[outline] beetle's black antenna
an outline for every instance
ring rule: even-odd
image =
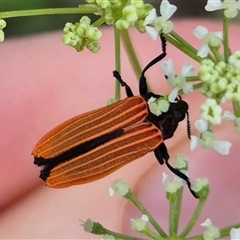
[[[139,91],[142,96],[146,94],[148,91],[146,80],[146,79],[144,75],[147,70],[155,64],[160,61],[165,57],[167,53],[166,52],[166,42],[165,38],[161,35],[160,36],[162,48],[162,53],[151,61],[152,62],[149,62],[143,70],[140,77]]]
[[[113,75],[120,83],[122,87],[125,87],[126,94],[129,98],[130,97],[134,96],[132,91],[130,87],[128,86],[126,82],[123,81],[118,71],[114,70],[116,71],[113,71]]]
[[[188,138],[191,139],[191,127],[190,123],[189,116],[188,112],[186,112],[187,118],[187,130]]]
[[[142,75],[144,75],[147,70],[155,64],[160,61],[165,57],[167,53],[166,52],[166,40],[161,34],[160,36],[162,48],[162,53],[151,61],[151,63],[150,61],[144,69],[143,68]]]

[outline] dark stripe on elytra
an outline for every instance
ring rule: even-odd
[[[59,164],[70,160],[90,151],[107,142],[122,135],[125,131],[123,129],[119,129],[112,132],[96,138],[71,148],[65,152],[53,158],[49,159],[45,159],[41,157],[35,157],[34,162],[34,164],[36,164],[39,166],[45,165],[44,167],[41,171],[40,178],[41,178],[45,181],[50,174],[50,172],[53,168]]]

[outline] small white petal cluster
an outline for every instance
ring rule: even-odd
[[[203,60],[199,69],[199,73],[198,74],[199,78],[203,83],[201,88],[201,92],[205,95],[210,98],[216,99],[218,102],[226,100],[235,101],[240,101],[240,83],[239,85],[240,79],[240,51],[237,51],[228,58],[228,64],[222,61],[215,63],[209,59]]]
[[[174,167],[179,170],[187,170],[188,168],[188,157],[186,155],[182,154],[177,154],[174,159]]]
[[[162,0],[160,6],[160,12],[161,16],[157,17],[156,10],[157,9],[152,9],[149,14],[146,18],[144,22],[144,23],[146,30],[150,36],[153,40],[157,40],[159,34],[163,33],[167,34],[171,32],[172,32],[174,26],[172,22],[168,20],[170,19],[170,18],[174,13],[177,9],[177,7],[176,6],[169,3],[168,0]]]
[[[215,136],[214,136],[213,132],[208,129],[208,124],[205,120],[201,119],[200,119],[195,122],[195,127],[200,133],[200,138],[195,136],[191,136],[190,150],[191,148],[192,152],[197,146],[201,146],[203,148],[207,149],[212,148],[216,151],[222,155],[226,155],[229,154],[229,150],[231,146],[231,143],[227,141],[223,140],[215,140]]]
[[[100,45],[97,41],[101,38],[102,34],[101,31],[91,25],[91,21],[87,16],[83,16],[79,21],[74,24],[69,22],[65,24],[65,26],[63,30],[65,34],[63,35],[62,39],[63,43],[67,45],[75,48],[78,52],[83,50],[86,46],[91,52],[96,52],[100,49]]]
[[[113,184],[111,188],[109,188],[109,195],[112,196],[116,193],[117,193],[121,196],[125,196],[129,191],[129,188],[127,184],[121,179],[117,180],[113,183]]]
[[[6,21],[2,19],[0,19],[0,43],[4,41],[5,35],[3,31],[3,30],[6,26]]]
[[[224,1],[218,0],[208,0],[206,7],[205,5],[205,10],[208,11],[210,11],[223,10],[224,16],[231,19],[236,17],[238,13],[238,10],[240,10],[240,0],[222,0]]]
[[[150,112],[157,116],[159,116],[163,113],[168,111],[170,105],[169,101],[165,100],[167,99],[162,98],[162,97],[157,99],[153,97],[152,97],[148,100],[148,104]]]
[[[133,230],[140,232],[144,231],[147,227],[148,228],[147,224],[149,220],[147,216],[148,215],[141,215],[143,216],[139,219],[130,219],[131,222],[131,226]]]
[[[152,9],[153,7],[149,4],[145,4],[143,0],[117,1],[119,0],[86,0],[87,3],[95,5],[103,9],[102,10],[101,15],[104,16],[106,24],[111,25],[115,24],[116,27],[120,30],[127,29],[134,26],[141,32],[145,32],[144,20]]]
[[[221,123],[221,120],[222,108],[220,107],[215,99],[208,98],[201,106],[201,118],[207,122],[208,122],[215,125]]]
[[[201,190],[209,185],[208,180],[207,178],[198,178],[194,180],[191,184],[191,188],[195,193],[196,191],[196,193],[201,191]]]
[[[193,35],[199,39],[203,39],[204,40],[204,44],[203,45],[198,51],[197,56],[199,56],[202,58],[208,57],[207,56],[209,52],[209,46],[214,49],[218,50],[222,42],[223,37],[223,33],[219,31],[220,32],[208,32],[208,31],[205,27],[201,26],[199,26],[193,30]]]
[[[212,225],[212,223],[210,219],[207,219],[206,221],[199,225],[203,226],[201,227],[205,227],[208,228],[204,231],[203,236],[203,238],[206,240],[211,240],[218,239],[220,237],[220,233],[219,228],[216,227]]]
[[[191,84],[186,81],[186,77],[191,76],[193,73],[195,69],[194,68],[190,63],[185,63],[182,68],[181,70],[181,74],[179,75],[175,75],[174,65],[172,59],[167,60],[169,61],[164,61],[160,62],[160,68],[162,71],[167,77],[167,81],[170,87],[174,88],[173,89],[169,95],[168,98],[170,102],[175,102],[176,99],[178,95],[178,92],[181,88],[185,94],[188,94],[192,92],[193,91],[193,87],[192,84]]]
[[[173,180],[171,180],[169,179],[167,174],[164,172],[163,171],[162,178],[162,182],[164,186],[166,192],[169,193],[175,193],[184,185],[185,181],[176,176],[175,175]],[[185,171],[184,174],[186,173]]]

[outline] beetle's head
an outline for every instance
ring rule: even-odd
[[[190,125],[188,111],[188,104],[180,98],[175,100],[177,101],[175,102],[170,104],[168,111],[158,116],[154,115],[153,113],[149,112],[149,120],[161,130],[163,135],[164,140],[172,137],[177,128],[179,122],[183,120],[184,120],[185,116],[187,116],[187,132],[189,140],[190,138]]]

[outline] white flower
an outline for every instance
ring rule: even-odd
[[[208,179],[206,178],[197,178],[196,180],[195,178],[195,182],[194,180],[191,185],[191,189],[195,192],[199,192],[204,188],[209,185],[208,183]]]
[[[232,228],[230,231],[230,239],[233,240],[239,240],[240,238],[240,228]]]
[[[172,59],[167,60],[169,61],[164,61],[160,62],[160,68],[164,74],[168,77],[167,79],[168,83],[173,89],[169,96],[169,100],[170,102],[174,102],[178,94],[178,90],[181,88],[182,88],[184,93],[187,94],[192,92],[193,91],[193,87],[191,83],[186,82],[186,77],[191,76],[193,73],[195,69],[194,68],[191,64],[187,63],[184,64],[181,70],[181,75],[175,75],[174,66]]]
[[[160,12],[161,16],[157,18],[156,9],[152,9],[149,13],[149,15],[145,18],[144,25],[148,33],[152,38],[153,40],[157,40],[159,33],[170,33],[173,29],[173,24],[170,20],[169,22],[168,20],[174,13],[177,9],[177,7],[176,6],[169,3],[168,0],[162,0],[161,4],[160,5]]]
[[[214,11],[222,9],[224,10],[224,13],[225,17],[229,18],[233,18],[237,16],[238,12],[239,9],[240,11],[240,1],[232,0],[225,0],[222,2],[219,0],[208,0],[206,7],[205,5],[205,10],[208,11]]]
[[[157,99],[153,97],[152,97],[148,100],[148,104],[150,112],[157,116],[160,116],[163,112],[167,112],[169,108],[170,104],[168,101],[163,98],[162,97]]]
[[[201,118],[206,121],[212,124],[220,124],[221,122],[221,118],[222,108],[220,107],[215,99],[208,98],[201,106]]]
[[[186,170],[188,166],[188,157],[186,155],[182,154],[177,154],[174,160],[175,160],[174,163],[175,168],[179,170],[183,170],[182,169]]]
[[[212,225],[212,223],[210,219],[207,219],[206,221],[200,224],[202,227],[206,227],[208,229],[206,230],[205,230],[203,234],[203,238],[206,240],[211,240],[218,239],[220,237],[220,233],[219,228],[216,227]]]
[[[210,131],[208,129],[208,124],[205,120],[201,119],[200,119],[195,122],[195,128],[201,133],[201,137],[199,138],[195,136],[191,136],[190,148],[192,152],[197,146],[200,146],[204,148],[212,148],[220,154],[222,155],[226,155],[229,154],[229,150],[231,146],[231,143],[227,141],[223,140],[222,141],[216,140],[215,139],[214,134]]]
[[[121,179],[120,179],[118,180],[117,180],[114,182],[112,187],[110,188],[109,189],[109,195],[112,196],[115,194],[113,193],[118,193],[119,195],[124,196],[129,192],[129,188],[127,184]]]
[[[214,33],[208,32],[208,31],[205,27],[201,26],[199,26],[193,30],[193,35],[199,39],[204,39],[204,43],[205,42],[201,48],[198,51],[197,55],[201,57],[201,58],[205,58],[208,54],[209,50],[209,45],[213,47],[219,47],[222,41],[223,36],[222,32],[212,32]]]
[[[169,193],[176,193],[178,189],[179,189],[184,186],[183,185],[185,181],[184,181],[181,179],[177,177],[174,177],[174,180],[169,180],[168,175],[164,172],[163,171],[162,178],[162,182],[165,188],[165,191]]]
[[[144,230],[146,227],[147,229],[147,223],[149,220],[147,216],[148,215],[141,215],[143,216],[139,219],[130,219],[131,223],[131,225],[132,229],[137,231],[140,232]]]

